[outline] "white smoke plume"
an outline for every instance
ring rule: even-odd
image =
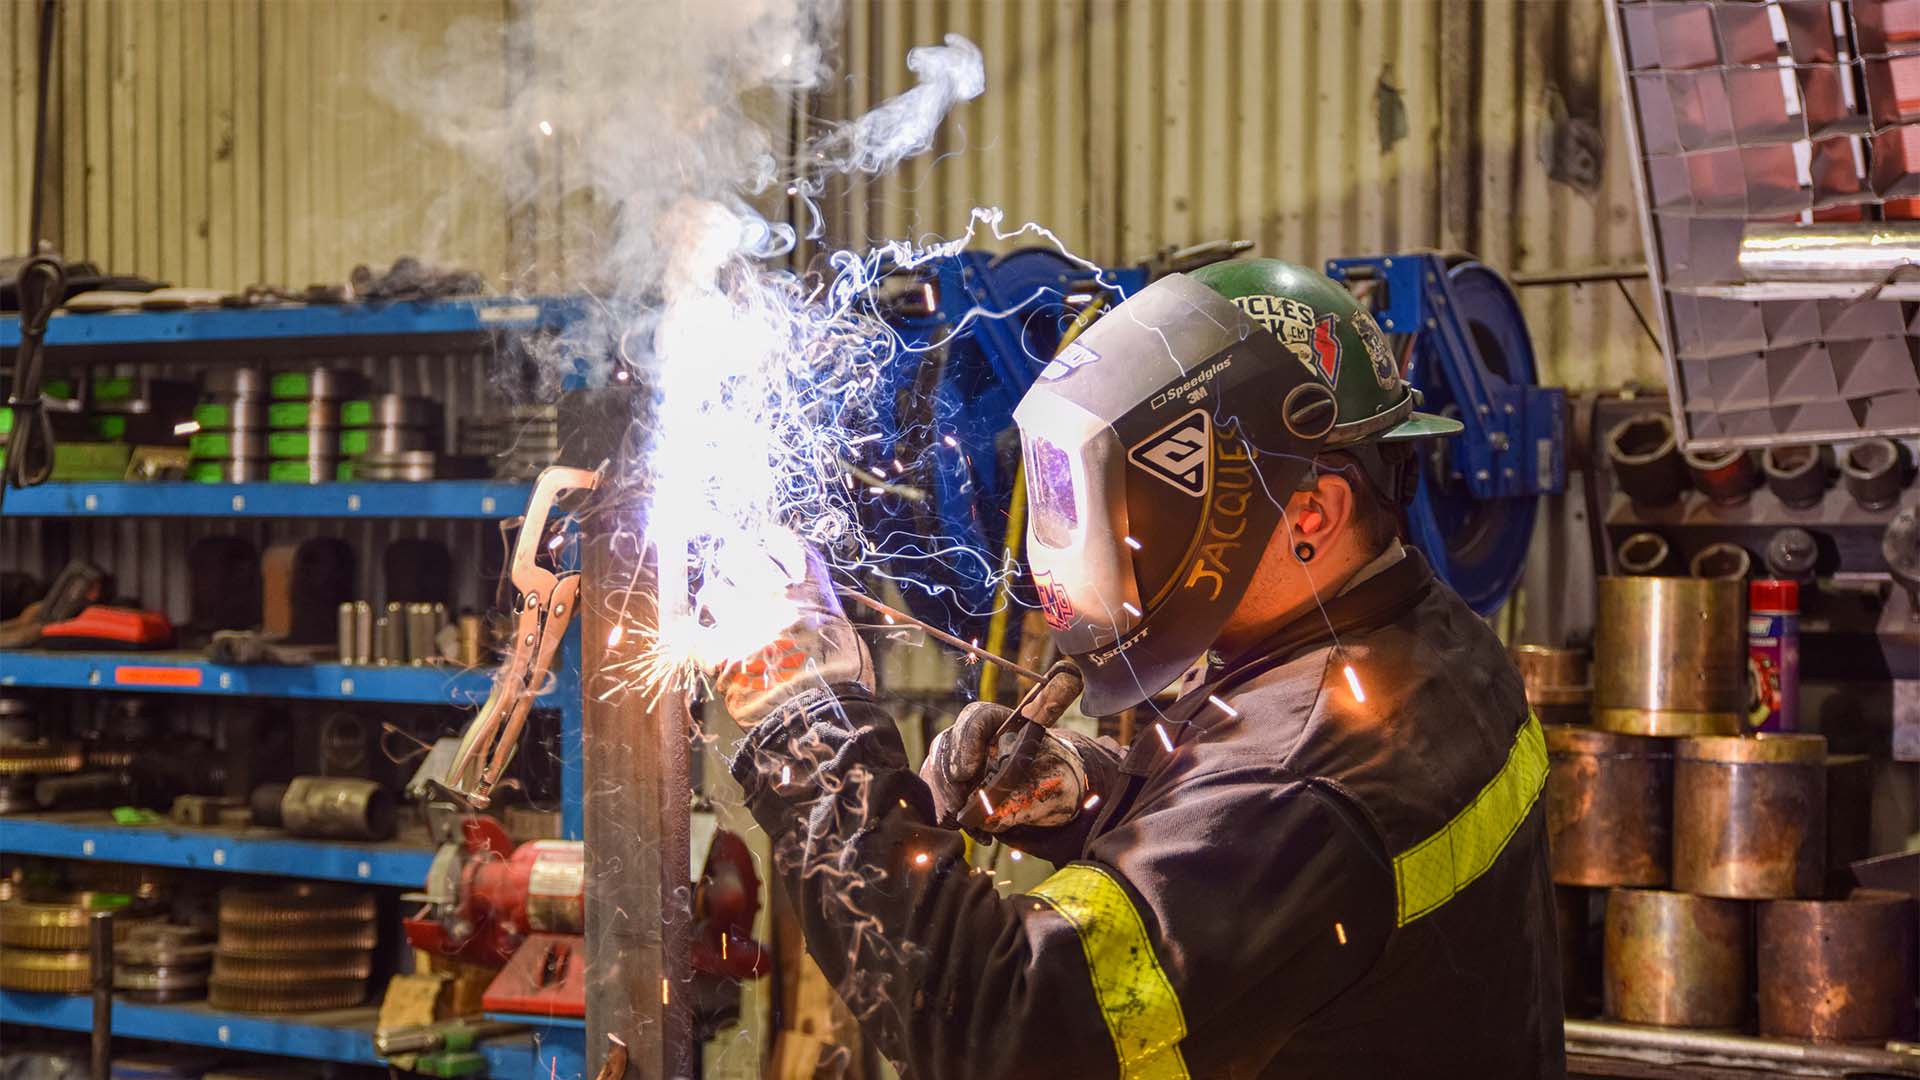
[[[565,285],[594,293],[602,325],[571,340],[617,342],[620,358],[657,396],[648,475],[622,478],[649,491],[648,541],[660,552],[662,610],[651,678],[660,682],[771,639],[789,617],[766,555],[789,556],[790,530],[815,543],[842,543],[858,531],[844,465],[853,456],[849,426],[898,348],[864,295],[882,261],[844,251],[831,260],[839,276],[828,288],[772,264],[796,245],[796,227],[768,208],[795,199],[809,231],[818,231],[812,201],[835,174],[883,172],[931,145],[935,130],[953,106],[985,88],[982,54],[962,37],[913,49],[905,60],[920,84],[861,117],[841,122],[811,120],[807,138],[790,142],[792,110],[829,78],[839,0],[522,0],[504,26],[458,25],[424,63],[417,42],[394,52],[388,95],[496,176],[516,206],[593,205],[605,223],[590,269]],[[475,59],[504,54],[509,64],[508,94],[500,100],[498,72]],[[626,377],[602,367],[598,378]]]

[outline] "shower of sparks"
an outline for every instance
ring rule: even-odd
[[[1238,718],[1239,712],[1222,699],[1216,695],[1208,695],[1208,702],[1218,708],[1230,718]]]
[[[1082,808],[1086,810],[1090,810],[1096,807],[1101,801],[1101,796],[1097,793],[1092,793],[1082,802]]]
[[[1173,744],[1166,730],[1162,724],[1155,722],[1154,729],[1160,741],[1167,752],[1171,753],[1174,749]]]
[[[994,814],[994,808],[988,796],[984,790],[978,790],[976,794],[987,815],[990,817]]]
[[[1141,550],[1143,546],[1139,540],[1131,536],[1127,536],[1123,538],[1126,545],[1133,550],[1137,551]]]
[[[1344,675],[1355,700],[1362,703],[1366,702],[1366,697],[1359,679],[1353,667],[1349,664],[1343,666]]]

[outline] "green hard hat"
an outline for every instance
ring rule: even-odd
[[[1464,427],[1455,420],[1414,411],[1417,396],[1402,375],[1390,344],[1369,311],[1346,289],[1314,270],[1276,259],[1243,259],[1215,263],[1190,272],[1188,276],[1224,296],[1258,324],[1275,334],[1294,357],[1334,390],[1337,421],[1325,445],[1330,449],[1363,441],[1399,441],[1455,434]]]

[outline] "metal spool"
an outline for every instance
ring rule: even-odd
[[[1552,877],[1557,885],[1600,886],[1665,885],[1669,879],[1672,799],[1672,754],[1670,741],[1581,728],[1549,727],[1544,730],[1550,765],[1547,781],[1547,821]]]
[[[1451,464],[1450,446],[1463,435],[1445,440],[1431,440],[1415,497],[1407,512],[1409,536],[1439,574],[1480,615],[1496,610],[1519,583],[1539,506],[1537,498],[1474,499]],[[1538,382],[1536,356],[1517,297],[1501,274],[1476,261],[1455,260],[1447,271],[1458,315],[1466,325],[1484,366],[1482,376],[1491,390]],[[1423,396],[1423,410],[1458,417],[1457,393],[1443,378],[1439,335],[1423,334],[1417,337],[1405,371],[1407,379]]]
[[[1731,734],[1738,731],[1747,706],[1746,588],[1740,581],[1691,578],[1606,576],[1599,579],[1595,645],[1594,724],[1609,731],[1645,735]]]
[[[1825,876],[1826,802],[1825,737],[1811,734],[1761,734],[1753,737],[1705,736],[1683,739],[1675,753],[1673,879],[1674,887],[1707,896],[1748,899],[1818,896]]]
[[[1881,1040],[1912,1037],[1915,1033],[1914,994],[1916,983],[1915,898],[1895,892],[1861,889],[1845,900],[1776,900],[1758,905],[1759,1030],[1762,1035],[1825,1041]]]
[[[908,343],[945,343],[916,363],[893,363],[881,399],[898,412],[878,418],[881,437],[854,466],[880,464],[890,492],[863,503],[869,534],[879,554],[915,568],[902,593],[912,614],[965,638],[984,635],[994,606],[1008,520],[1018,474],[1018,442],[1010,419],[1019,400],[1057,350],[1063,327],[1073,314],[1061,298],[1086,288],[1092,272],[1051,249],[1031,248],[992,257],[970,252],[930,265],[926,296],[937,301],[937,309],[894,320],[896,328]],[[1108,272],[1107,281],[1123,280],[1122,293],[1144,284],[1144,273]],[[974,310],[1016,313],[1006,319],[975,319],[962,330],[959,320]],[[928,559],[929,552],[958,553]]]
[[[1749,994],[1751,907],[1741,902],[1652,889],[1614,889],[1608,893],[1603,951],[1605,1013],[1610,1018],[1630,1023],[1682,1027],[1732,1027],[1743,1019]]]

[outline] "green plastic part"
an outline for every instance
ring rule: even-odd
[[[274,374],[270,380],[269,391],[271,397],[282,400],[293,399],[304,399],[310,397],[311,381],[307,372],[294,371]]]
[[[413,1071],[431,1076],[445,1078],[476,1076],[486,1073],[486,1060],[483,1054],[470,1050],[444,1051],[418,1056]]]
[[[93,401],[100,403],[124,402],[133,399],[137,393],[137,382],[133,377],[119,376],[94,378],[91,389]]]
[[[120,441],[125,439],[127,430],[127,418],[123,416],[106,415],[89,417],[88,421],[93,435],[97,438],[106,441]]]
[[[277,401],[268,406],[268,427],[281,429],[302,428],[308,427],[312,410],[310,401]]]
[[[368,400],[345,401],[341,406],[340,423],[346,427],[365,427],[372,423],[372,403]]]

